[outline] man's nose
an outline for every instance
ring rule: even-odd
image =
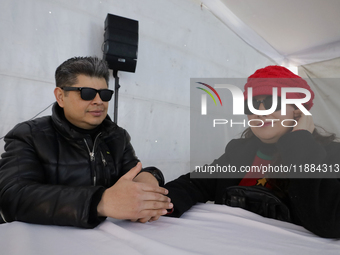
[[[101,104],[103,103],[102,99],[100,97],[99,93],[97,92],[95,97],[92,101],[92,103]]]

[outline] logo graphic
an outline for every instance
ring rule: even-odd
[[[201,113],[202,115],[206,115],[207,113],[207,99],[206,94],[202,94],[201,99],[202,106],[201,109]],[[210,90],[214,92],[214,93],[218,98],[221,105],[222,107],[222,102],[220,97],[216,90],[211,86],[207,84],[201,82],[197,82],[197,83],[205,86],[209,88]],[[203,88],[197,87],[197,88],[202,90],[206,92],[213,100],[215,104],[216,105],[217,105],[216,101],[214,97],[208,90]]]
[[[286,115],[286,105],[291,104],[295,105],[298,108],[306,115],[311,115],[311,113],[302,105],[309,101],[311,97],[311,93],[307,89],[296,87],[282,87],[281,90],[281,103],[282,115]],[[228,84],[216,84],[215,88],[222,89],[228,89],[231,93],[233,97],[233,115],[244,115],[244,101],[245,101],[243,93],[241,89],[234,85]],[[268,115],[274,112],[277,106],[278,100],[277,101],[278,93],[278,88],[274,87],[273,86],[272,90],[273,101],[271,109],[261,110],[255,109],[253,105],[252,86],[247,88],[248,95],[247,104],[250,110],[253,114],[260,115]],[[201,99],[201,115],[207,115],[207,109],[206,94],[202,94]],[[298,93],[305,94],[306,98],[299,98],[291,99],[287,98],[287,93]],[[222,103],[219,95],[214,88],[209,85],[201,82],[196,82],[208,87],[216,94],[219,99],[222,107]],[[217,106],[216,101],[213,96],[208,90],[201,88],[197,87],[210,95],[214,101]]]

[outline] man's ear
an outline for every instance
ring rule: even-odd
[[[64,92],[60,87],[56,87],[54,91],[55,97],[58,104],[62,109],[64,106]]]

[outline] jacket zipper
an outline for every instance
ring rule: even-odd
[[[0,212],[1,217],[6,224],[7,222],[3,214],[2,209]]]
[[[91,151],[85,138],[84,137],[84,141],[89,153],[91,164],[91,168],[93,175],[93,185],[96,186],[96,179],[95,162],[95,147],[97,139],[101,134],[100,132],[96,137],[94,141],[92,151]]]
[[[106,166],[107,166],[107,162],[104,156],[103,157],[103,153],[100,151],[102,162],[104,167],[103,170],[104,173],[105,179],[104,177],[105,181],[105,185],[108,186],[108,184],[109,176],[106,176],[105,175],[107,175]]]
[[[107,162],[104,157],[101,151],[100,152],[101,156],[103,165],[104,165],[104,168],[107,164]]]

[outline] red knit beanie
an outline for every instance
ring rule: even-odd
[[[309,86],[306,81],[299,76],[294,74],[288,69],[284,67],[280,66],[268,66],[262,69],[258,69],[255,73],[248,77],[247,82],[244,87],[244,97],[246,101],[248,94],[247,88],[252,86],[253,92],[253,96],[264,95],[272,95],[273,87],[278,87],[278,96],[281,97],[281,88],[286,87],[297,87],[306,89],[310,91],[311,97],[309,101],[303,104],[308,111],[313,105],[314,93]],[[305,94],[301,93],[287,93],[287,99],[294,99],[305,98]]]

